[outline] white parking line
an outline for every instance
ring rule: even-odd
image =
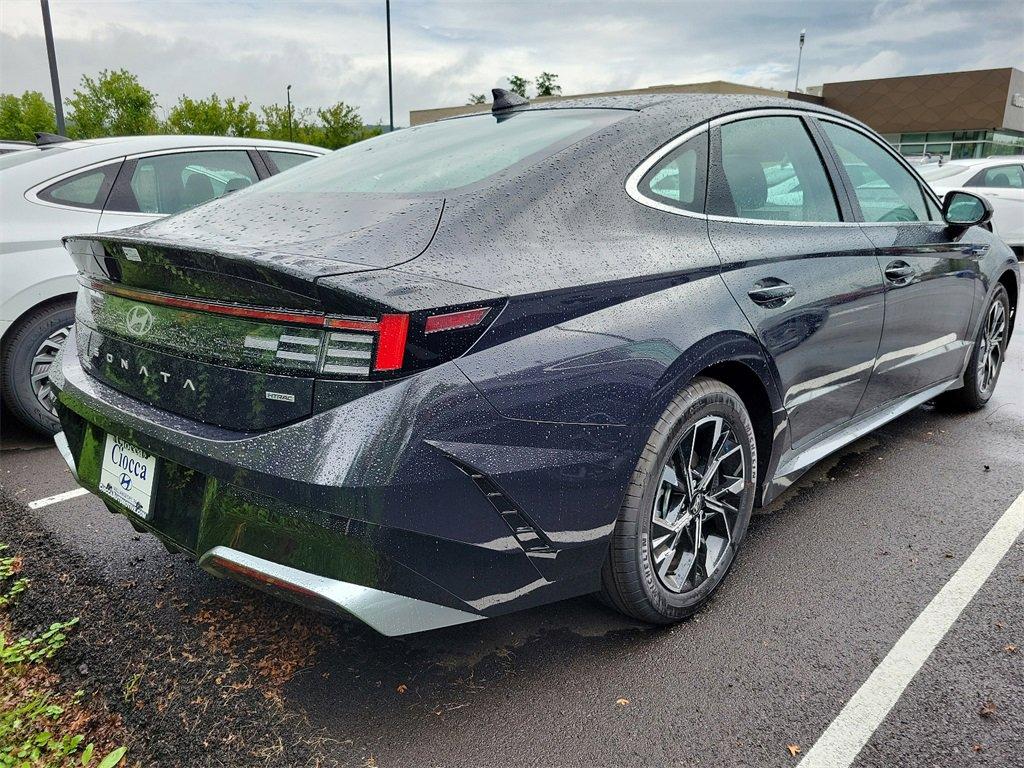
[[[799,764],[800,768],[848,768],[877,729],[930,655],[1024,529],[1024,494],[1022,492],[998,520],[967,559],[901,637],[882,661],[820,737]]]
[[[38,509],[89,493],[89,491],[83,488],[78,488],[73,490],[52,496],[33,501],[28,504],[29,509]]]

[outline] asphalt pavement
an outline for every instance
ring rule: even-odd
[[[672,629],[652,629],[625,619],[586,597],[504,617],[394,640],[356,624],[316,614],[327,630],[310,667],[289,679],[283,705],[302,731],[328,733],[340,761],[379,766],[635,766],[796,766],[901,638],[1024,490],[1024,330],[1018,329],[995,396],[985,411],[955,416],[924,405],[824,461],[782,499],[755,517],[735,568],[709,608]],[[1024,539],[1018,537],[856,756],[854,766],[1024,766]],[[165,579],[164,593],[208,600],[226,594],[247,596],[248,588],[215,580],[84,495],[26,512],[65,546],[86,556],[109,580]],[[26,503],[76,488],[56,450],[4,420],[0,481],[8,493]]]

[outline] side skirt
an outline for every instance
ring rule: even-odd
[[[959,379],[951,379],[863,415],[836,432],[829,433],[814,443],[797,451],[789,451],[782,456],[773,478],[765,486],[762,503],[766,505],[776,498],[817,462],[874,430],[937,396],[948,389],[956,387]]]

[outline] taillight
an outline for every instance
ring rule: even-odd
[[[404,357],[409,324],[409,314],[386,314],[381,317],[378,342],[374,365],[374,371],[390,371],[402,369]]]
[[[482,307],[473,309],[434,315],[427,317],[424,324],[424,333],[429,334],[444,331],[470,327],[479,325],[490,311],[490,307]]]
[[[120,335],[144,346],[169,347],[175,353],[214,358],[216,362],[253,369],[344,380],[389,379],[446,362],[467,352],[493,322],[504,300],[469,306],[455,306],[405,313],[385,312],[376,316],[327,314],[318,312],[295,311],[189,298],[119,285],[106,281],[82,278],[84,289],[101,298],[91,316],[100,331]],[[127,326],[128,314],[133,307],[145,308],[149,323],[142,331]],[[197,345],[217,339],[213,349],[187,348],[192,337]]]

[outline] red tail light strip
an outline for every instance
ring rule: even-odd
[[[346,318],[337,318],[327,317],[324,322],[325,326],[332,329],[361,331],[368,332],[376,332],[380,330],[380,323],[370,320],[362,320]]]
[[[96,280],[90,280],[90,287],[98,291],[146,303],[258,320],[290,323],[311,326],[324,327],[326,319],[324,314],[251,308],[166,295],[142,290],[131,289]]]

